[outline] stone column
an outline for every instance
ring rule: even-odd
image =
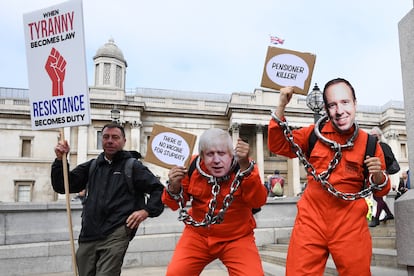
[[[239,133],[240,125],[238,123],[234,123],[231,125],[231,129],[233,141],[233,145],[236,145],[237,141],[239,137]]]
[[[413,185],[414,175],[413,171],[414,167],[414,80],[414,40],[412,39],[414,35],[414,9],[411,9],[405,17],[398,23],[401,64],[405,114],[407,135],[410,176],[411,185]],[[399,198],[395,203],[396,230],[397,250],[397,259],[400,264],[407,265],[408,276],[414,276],[414,255],[413,251],[414,245],[414,223],[413,219],[414,199],[414,189],[412,188]]]
[[[262,125],[256,125],[256,160],[257,164],[263,184],[265,179],[264,174],[264,159],[263,136],[263,132],[264,126]]]
[[[141,147],[140,149],[141,141],[141,133],[142,123],[139,121],[135,121],[131,122],[131,138],[130,136],[131,142],[131,150],[135,150],[141,153]]]
[[[65,140],[67,140],[70,146],[71,142],[71,132],[72,128],[70,127],[65,127],[63,131]]]
[[[299,158],[288,158],[287,161],[288,172],[287,174],[288,178],[287,180],[288,184],[287,191],[284,193],[288,196],[295,196],[299,193],[301,192],[300,175],[300,167]]]
[[[79,164],[87,161],[88,141],[88,126],[79,126],[78,129],[78,141],[77,160],[77,164]]]
[[[400,51],[402,75],[403,90],[404,96],[404,104],[406,124],[407,138],[408,145],[409,167],[414,169],[414,83],[413,79],[414,73],[414,42],[412,38],[414,35],[414,9],[411,9],[407,15],[398,23],[400,43]],[[413,179],[413,170],[410,170],[410,178]]]

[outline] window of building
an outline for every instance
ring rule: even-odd
[[[141,153],[142,156],[145,156],[147,153],[147,145],[151,144],[150,143],[151,136],[146,136],[146,142],[144,146],[143,144],[143,148],[142,148],[140,153]]]
[[[96,64],[95,69],[95,85],[98,85],[99,83],[99,64]]]
[[[402,143],[400,144],[401,150],[400,149],[401,155],[401,159],[406,159],[408,158],[407,147],[406,143]]]
[[[97,132],[97,142],[96,147],[98,150],[102,150],[102,131],[100,130],[98,131]]]
[[[25,180],[27,181],[15,181],[15,201],[18,202],[31,202],[32,200],[32,196],[34,184],[34,181],[30,181]]]
[[[278,157],[278,155],[270,151],[269,152],[269,157]]]
[[[23,157],[32,157],[32,143],[33,137],[20,137],[21,143],[21,152],[20,156]]]
[[[111,69],[110,71],[111,67],[111,64],[109,63],[104,63],[104,67],[103,70],[104,68],[103,77],[103,84],[108,85],[110,84],[111,76],[111,71],[110,73]]]
[[[116,87],[121,88],[122,88],[122,70],[121,66],[117,65],[116,68]]]

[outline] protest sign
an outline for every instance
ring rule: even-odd
[[[28,70],[29,90],[30,110],[32,130],[61,128],[61,140],[65,141],[63,127],[86,125],[90,124],[90,114],[89,91],[87,81],[84,34],[82,0],[72,0],[23,15],[26,54]],[[72,258],[73,275],[78,276],[76,261],[71,213],[67,157],[65,152],[62,157],[64,182]]]
[[[34,130],[57,128],[90,124],[89,90],[87,80],[84,38],[82,0],[71,0],[51,7],[29,13],[23,15],[26,54],[28,67],[29,95],[31,112],[32,128]]]
[[[286,86],[293,86],[295,93],[306,95],[308,93],[313,71],[316,58],[314,54],[300,52],[269,46],[267,52],[262,79],[261,86],[266,88],[279,89]]]
[[[148,145],[145,160],[146,161],[169,169],[175,166],[188,166],[192,155],[195,142],[197,137],[195,135],[175,129],[155,124],[154,125]]]

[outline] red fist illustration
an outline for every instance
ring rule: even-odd
[[[63,84],[65,76],[66,65],[66,61],[62,55],[54,48],[53,47],[46,62],[45,67],[46,70],[52,82],[52,96],[60,96],[64,95],[63,86]]]

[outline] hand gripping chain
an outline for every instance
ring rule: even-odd
[[[200,174],[207,178],[209,184],[212,184],[212,189],[211,191],[213,196],[209,203],[209,209],[204,218],[201,222],[196,221],[192,216],[188,214],[187,210],[185,208],[185,203],[183,195],[183,190],[181,189],[180,193],[176,195],[172,195],[177,202],[179,206],[179,215],[178,220],[182,221],[186,224],[191,225],[197,227],[203,226],[204,227],[215,224],[219,224],[224,221],[224,216],[227,210],[230,206],[234,198],[233,195],[238,189],[244,177],[249,175],[252,171],[254,167],[255,162],[251,161],[249,167],[245,171],[241,172],[238,170],[234,179],[230,187],[230,192],[224,197],[223,202],[223,207],[218,211],[217,215],[214,215],[217,205],[217,196],[220,191],[220,186],[217,181],[216,177],[208,174],[203,171],[200,166],[200,157],[197,157],[196,167]]]

